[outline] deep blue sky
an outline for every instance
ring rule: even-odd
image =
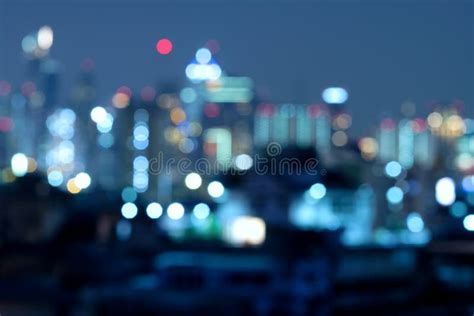
[[[401,102],[408,99],[417,102],[420,114],[428,112],[426,104],[434,100],[445,101],[460,99],[466,103],[466,113],[473,116],[474,110],[474,1],[466,0],[441,1],[389,0],[304,1],[222,0],[193,1],[105,0],[92,1],[84,0],[0,0],[0,78],[19,83],[25,73],[20,44],[22,36],[44,24],[50,25],[56,31],[52,55],[63,63],[62,88],[69,89],[78,72],[80,62],[85,56],[95,59],[99,89],[104,98],[112,93],[118,86],[127,85],[136,88],[163,81],[184,80],[184,69],[196,50],[209,39],[218,39],[221,45],[218,61],[226,71],[252,77],[260,88],[269,92],[269,100],[276,102],[319,102],[321,90],[327,85],[342,85],[350,91],[349,109],[354,115],[355,131],[360,134],[369,132],[368,126],[384,115],[398,115]],[[158,56],[153,46],[160,37],[169,37],[176,45],[171,56]]]

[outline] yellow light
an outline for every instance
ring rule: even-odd
[[[349,128],[350,127],[352,123],[352,119],[350,115],[346,114],[339,114],[334,120],[333,124],[336,129],[340,129],[344,130]]]
[[[16,177],[13,173],[12,169],[10,168],[5,168],[2,172],[2,178],[3,182],[7,183],[11,183],[11,182],[15,181]]]
[[[200,136],[202,132],[202,128],[201,124],[197,122],[194,122],[190,124],[191,131],[190,136],[195,137],[196,137]]]
[[[465,125],[463,119],[458,115],[453,115],[448,118],[446,123],[450,136],[454,136],[454,137],[463,135],[465,130]]]
[[[120,92],[119,92],[115,94],[112,99],[113,106],[120,109],[125,108],[129,105],[130,99],[130,98],[127,94]]]
[[[367,137],[360,139],[360,140],[358,144],[362,157],[366,160],[370,160],[375,158],[378,152],[378,146],[377,142],[374,138],[368,137]]]
[[[186,119],[186,115],[184,111],[180,108],[178,107],[171,109],[170,117],[171,121],[176,125],[182,122]]]
[[[74,194],[78,194],[81,190],[76,184],[74,180],[75,179],[69,179],[67,183],[67,189],[69,193]]]
[[[345,132],[341,131],[338,131],[333,134],[331,139],[332,139],[333,144],[338,147],[341,147],[346,145],[348,141],[348,138]]]
[[[37,163],[34,158],[29,157],[28,160],[28,164],[27,171],[30,173],[35,172],[37,169]]]
[[[427,119],[428,125],[433,129],[439,129],[441,126],[443,122],[443,118],[441,114],[437,112],[434,112],[430,114]]]
[[[178,105],[179,103],[177,96],[172,94],[162,94],[158,97],[157,101],[157,105],[162,108],[169,109]]]
[[[167,127],[165,131],[165,138],[169,143],[176,144],[182,139],[182,136],[178,129],[174,127]]]

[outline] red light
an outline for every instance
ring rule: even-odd
[[[218,104],[212,103],[208,103],[204,108],[204,113],[207,117],[212,118],[214,118],[220,115],[220,109]]]
[[[13,122],[12,122],[11,118],[7,117],[0,117],[0,132],[5,132],[3,133],[9,132],[12,130],[13,126]]]
[[[166,55],[170,54],[173,48],[173,44],[172,43],[169,39],[163,38],[158,41],[156,45],[157,52],[162,55]]]
[[[275,111],[274,106],[271,104],[260,104],[258,107],[258,111],[261,116],[264,116],[269,117],[273,115]]]
[[[210,50],[212,54],[216,54],[218,53],[220,49],[220,45],[218,41],[214,39],[212,39],[207,42],[205,46]]]

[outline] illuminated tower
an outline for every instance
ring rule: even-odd
[[[377,138],[379,150],[379,159],[384,162],[388,162],[389,161],[398,159],[397,146],[397,141],[396,124],[392,119],[388,118],[381,121],[380,127],[377,133]]]

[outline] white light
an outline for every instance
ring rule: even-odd
[[[398,177],[401,173],[402,172],[402,168],[401,164],[396,161],[392,161],[388,163],[387,163],[385,167],[385,172],[387,176],[394,178]]]
[[[22,153],[17,153],[12,156],[11,161],[11,165],[12,171],[14,175],[19,177],[23,176],[27,173],[28,169],[28,160],[27,156]]]
[[[137,216],[138,211],[137,206],[133,203],[129,202],[127,203],[126,203],[122,206],[121,211],[123,217],[128,219],[132,219]]]
[[[87,173],[83,172],[79,173],[78,173],[74,179],[74,181],[77,187],[81,189],[85,189],[90,186],[91,182],[91,178]]]
[[[182,204],[176,202],[171,204],[170,204],[167,209],[167,214],[169,218],[173,220],[177,220],[181,219],[184,215],[185,210]]]
[[[153,219],[157,219],[162,215],[163,211],[162,207],[159,203],[153,202],[148,205],[146,209],[146,212],[149,218]]]
[[[404,194],[401,188],[395,186],[390,188],[389,188],[386,193],[386,198],[390,204],[398,204],[402,202],[404,197]]]
[[[195,57],[198,63],[202,64],[206,64],[209,63],[212,57],[212,55],[209,49],[205,48],[201,48],[196,52]]]
[[[317,183],[313,185],[312,185],[310,189],[309,190],[310,196],[314,199],[318,200],[323,198],[326,195],[327,191],[326,187],[322,184],[321,183]]]
[[[324,90],[322,94],[322,97],[325,102],[329,104],[341,104],[346,102],[348,98],[348,94],[346,90],[342,88],[338,87],[329,87]]]
[[[185,178],[185,184],[189,189],[194,190],[198,189],[201,185],[202,183],[202,179],[200,175],[196,173],[189,173]]]
[[[207,190],[209,195],[214,198],[218,198],[222,196],[224,194],[225,190],[224,186],[218,181],[214,181],[208,184]]]
[[[209,216],[210,212],[210,209],[208,205],[204,203],[198,203],[193,209],[193,214],[196,218],[201,220],[205,219]]]
[[[61,163],[66,164],[70,163],[74,160],[75,152],[75,147],[74,145],[71,141],[67,140],[66,141],[62,141],[58,146],[56,156],[57,154],[56,160]]]
[[[266,233],[266,227],[265,223],[262,219],[255,217],[246,216],[238,217],[231,222],[229,231],[227,235],[227,239],[233,244],[242,245],[246,244],[251,245],[259,245],[263,243],[265,239]]]
[[[468,215],[464,218],[463,223],[464,228],[469,231],[474,231],[474,215],[470,214],[472,215]]]
[[[187,76],[190,80],[197,81],[212,80],[216,80],[220,78],[222,74],[222,70],[218,64],[194,64],[192,63],[187,66],[185,71]]]
[[[192,80],[196,79],[195,70],[195,69],[197,65],[193,64],[189,64],[186,68],[185,72],[188,79]]]
[[[52,170],[54,171],[49,172],[47,178],[48,176],[48,183],[52,186],[57,187],[61,185],[63,183],[64,179],[63,175],[60,171],[56,170]]]
[[[247,170],[251,168],[253,164],[253,160],[249,155],[245,154],[239,154],[235,159],[235,165],[237,169],[242,170]]]
[[[107,112],[103,107],[99,106],[95,107],[91,110],[90,115],[91,119],[96,123],[100,123],[106,120],[107,116]]]
[[[221,77],[222,71],[219,65],[215,64],[213,64],[208,66],[208,74],[207,79],[212,80],[216,80],[220,78]]]
[[[417,213],[410,213],[407,218],[407,226],[410,231],[416,233],[423,231],[424,227],[424,222],[421,216]]]
[[[436,190],[435,188],[436,195],[436,199],[438,203],[444,206],[448,206],[454,203],[456,199],[455,184],[454,180],[448,177],[444,177],[439,180],[436,184]]]
[[[39,29],[37,41],[38,41],[38,45],[41,49],[46,50],[50,49],[53,43],[53,30],[48,26],[44,26]]]
[[[110,132],[113,126],[113,122],[114,122],[113,116],[109,113],[107,113],[105,119],[102,121],[97,123],[97,130],[102,133],[106,133]]]

